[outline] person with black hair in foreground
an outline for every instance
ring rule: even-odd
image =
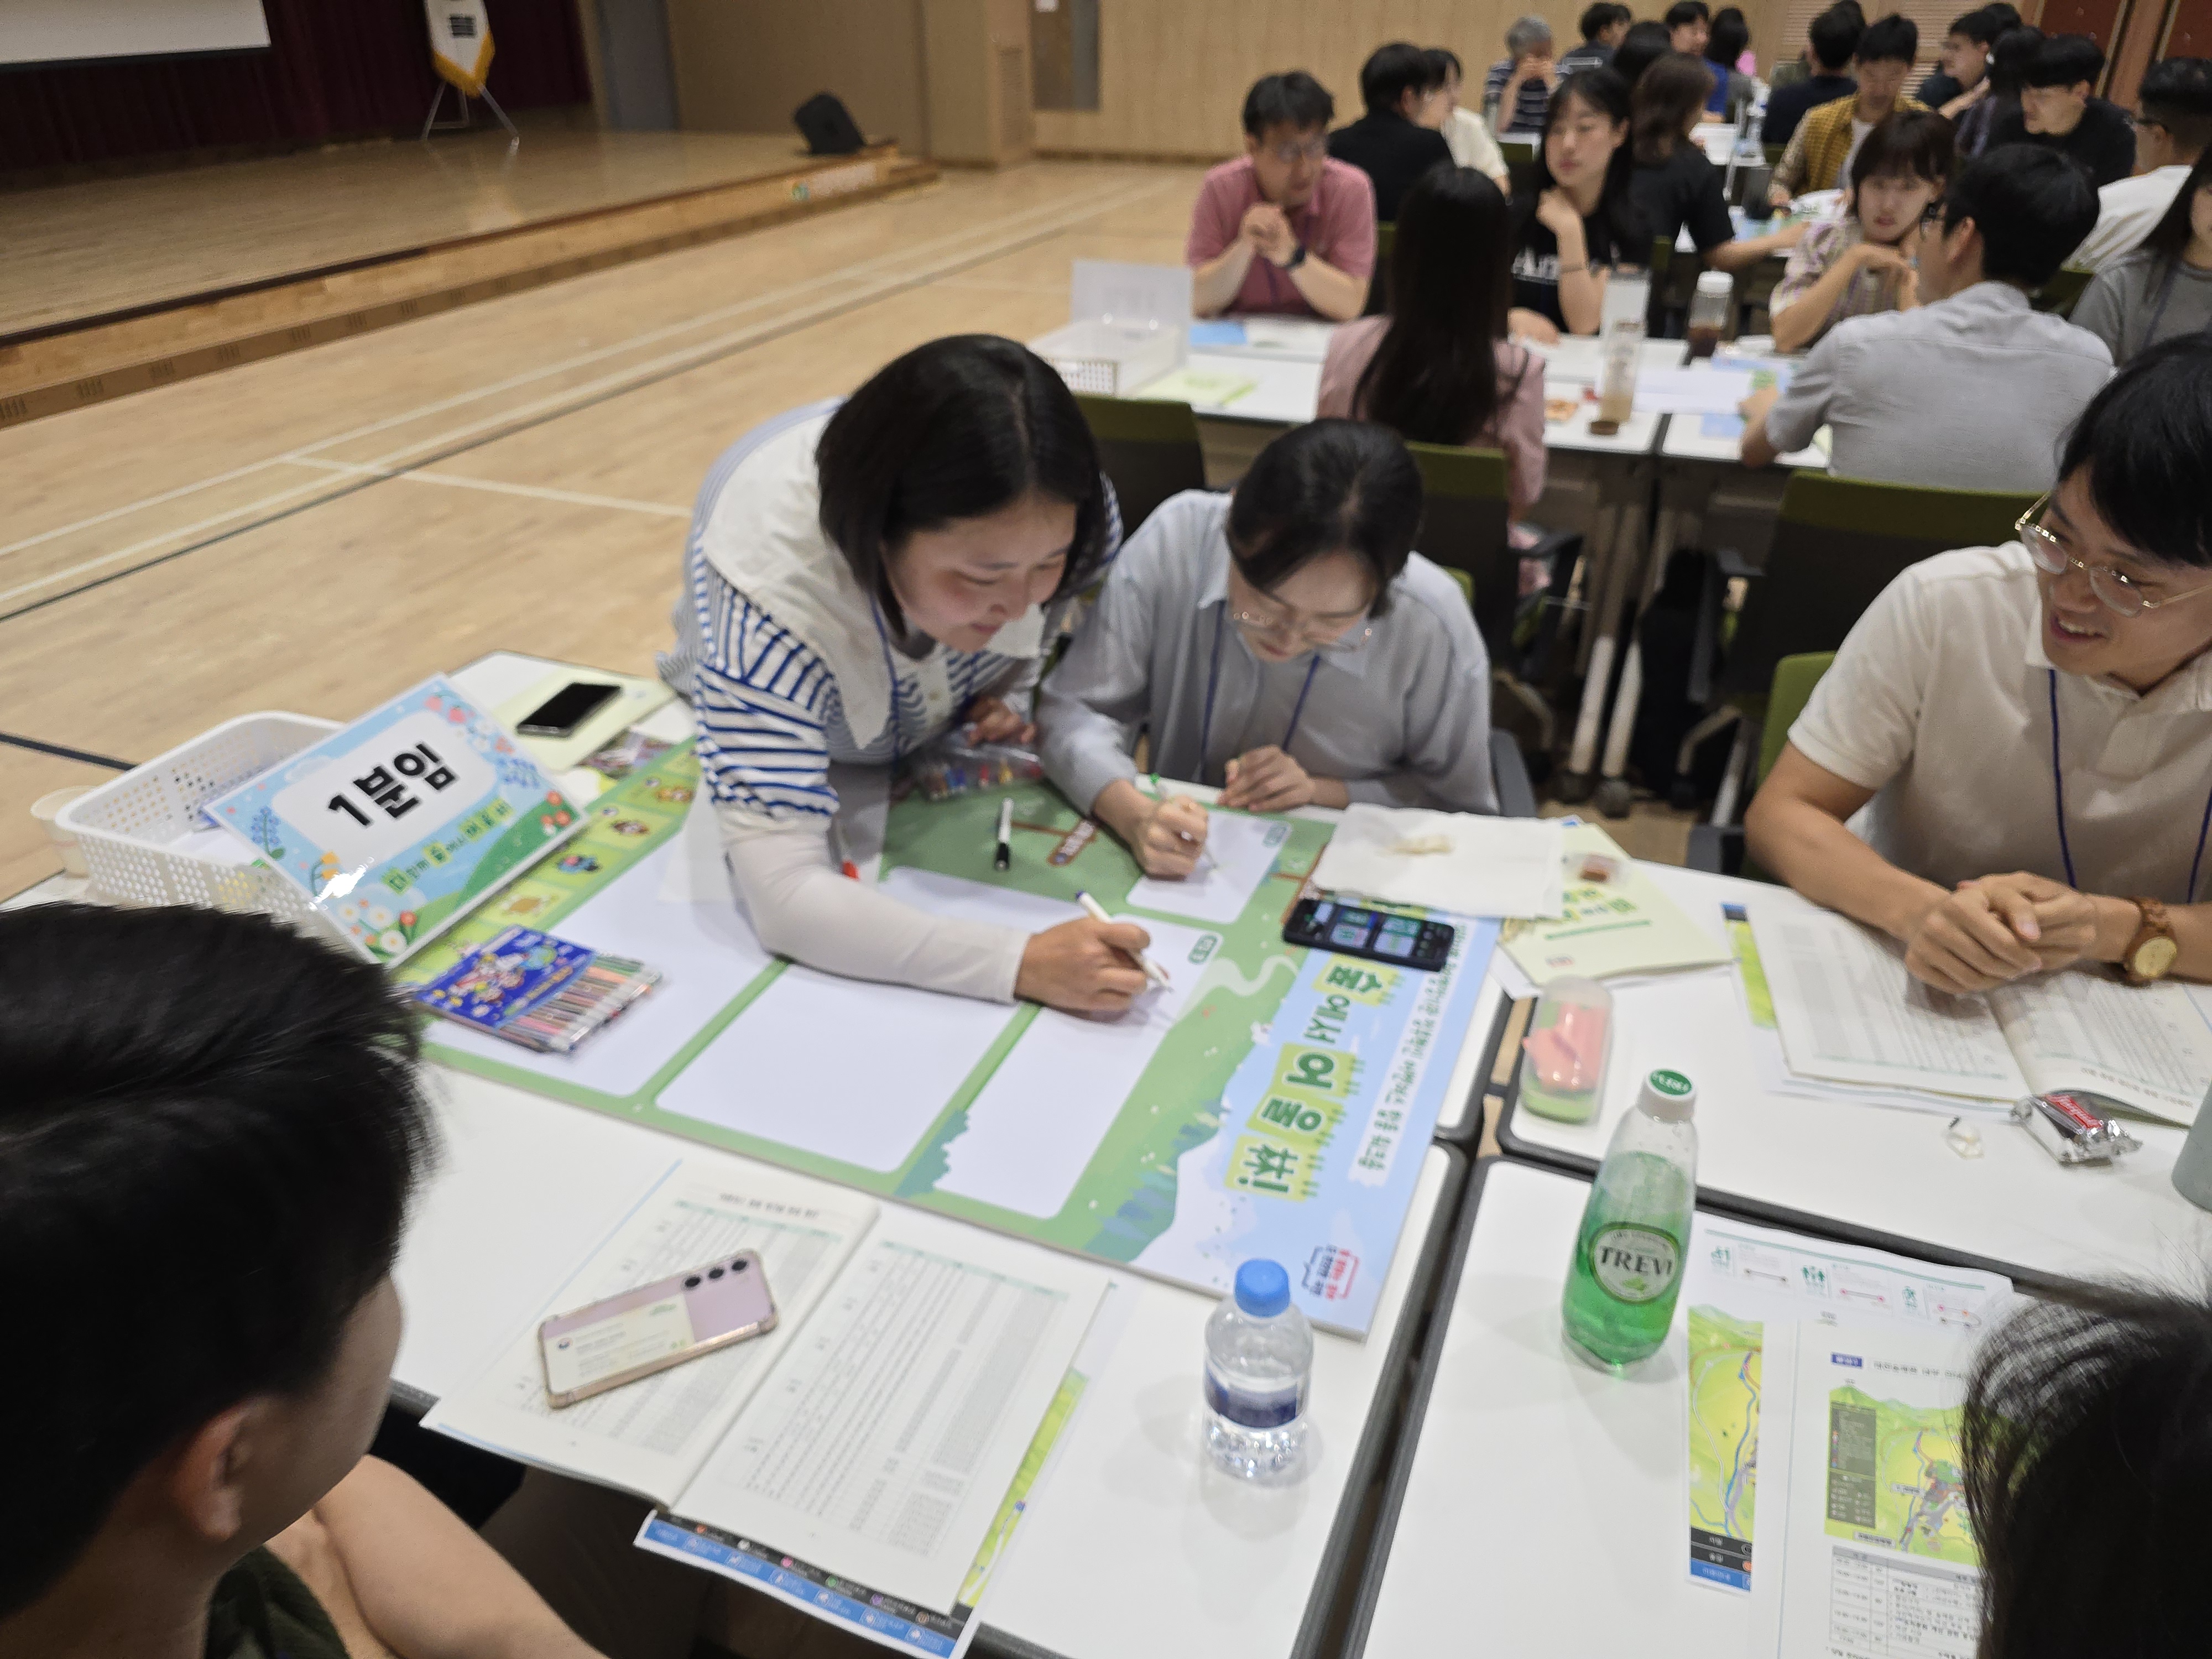
[[[2071,320],[2104,342],[2121,364],[2161,341],[2212,329],[2212,150],[2193,166],[2164,217],[2139,249],[2096,274],[2074,309]]]
[[[1335,331],[1323,360],[1316,411],[1320,416],[1373,420],[1412,441],[1499,448],[1507,458],[1509,503],[1513,515],[1526,514],[1542,494],[1546,472],[1543,365],[1535,354],[1506,337],[1510,281],[1507,258],[1511,219],[1510,204],[1493,183],[1469,168],[1437,168],[1407,192],[1389,269],[1388,314],[1358,319]]]
[[[1854,55],[1866,26],[1857,6],[1836,5],[1818,15],[1808,27],[1808,56],[1812,72],[1808,77],[1774,88],[1769,97],[1761,137],[1765,144],[1787,146],[1805,115],[1814,108],[1856,94],[1856,82],[1850,72]]]
[[[994,336],[966,335],[932,341],[891,362],[846,400],[795,409],[751,430],[719,457],[700,491],[673,616],[678,645],[659,659],[662,676],[692,704],[702,772],[739,902],[765,948],[827,972],[1001,1001],[1023,998],[1080,1012],[1119,1012],[1145,985],[1126,956],[1143,945],[1140,928],[1081,920],[1036,933],[928,914],[840,875],[830,763],[893,768],[923,745],[963,726],[986,740],[1027,740],[1027,693],[1074,597],[1103,574],[1120,543],[1119,514],[1086,422],[1061,376],[1020,344]]]
[[[1962,1417],[1961,1449],[1969,1521],[1982,1563],[1984,1616],[1978,1659],[2195,1659],[2208,1648],[2200,1576],[2212,1544],[2212,1302],[2202,1290],[2181,1295],[2151,1285],[2075,1283],[2057,1300],[2027,1302],[1984,1339],[1972,1364]]]
[[[2101,186],[2100,222],[2070,263],[2096,271],[2134,252],[2165,216],[2195,164],[2212,146],[2212,59],[2173,57],[2152,64],[2139,86],[2135,127],[2135,174]]]
[[[1152,767],[1164,777],[1222,787],[1222,805],[1259,812],[1362,802],[1494,812],[1488,745],[1490,672],[1462,591],[1443,571],[1411,550],[1424,506],[1420,471],[1396,435],[1376,424],[1322,418],[1281,434],[1261,452],[1231,495],[1190,490],[1162,504],[1133,537],[1040,697],[1047,773],[1077,807],[1105,823],[1156,877],[1188,875],[1203,847],[1206,813],[1186,796],[1158,800],[1138,787],[1132,750],[1139,730],[1149,732]]]
[[[1737,239],[1727,204],[1722,173],[1690,136],[1704,111],[1704,97],[1713,76],[1711,61],[1671,52],[1644,71],[1632,90],[1633,171],[1631,198],[1644,216],[1653,237],[1673,245],[1685,227],[1708,266],[1729,272],[1746,269],[1767,255],[1793,248],[1806,233],[1802,222],[1758,237]]]
[[[2096,216],[2096,198],[2079,169],[2064,158],[2033,146],[2010,146],[1990,151],[1957,173],[1944,194],[1941,231],[1923,234],[1918,246],[1917,307],[1855,318],[1832,327],[1798,368],[1785,398],[1769,388],[1745,402],[1741,460],[1757,467],[1806,446],[1823,424],[1832,428],[1832,470],[1841,476],[1924,487],[2029,491],[2048,488],[2060,441],[2111,374],[2112,356],[2089,332],[2032,307],[2030,295],[2051,278]]]
[[[2204,903],[2207,825],[2212,823],[2212,496],[2203,483],[2212,453],[2212,339],[2197,337],[2154,348],[2106,384],[2066,438],[2054,490],[2021,517],[2019,541],[1941,554],[1902,572],[1854,626],[1746,815],[1748,854],[1806,896],[1887,933],[1904,945],[1908,969],[1939,990],[1967,994],[2077,961],[2116,963],[2136,980],[2160,972],[2212,980],[2212,904]]]
[[[1514,200],[1512,331],[1545,344],[1564,334],[1595,335],[1599,327],[1607,276],[1613,265],[1648,266],[1652,235],[1631,193],[1630,98],[1627,86],[1614,70],[1586,70],[1565,80],[1547,112],[1531,190]]]
[[[1373,186],[1360,169],[1328,157],[1327,128],[1335,112],[1333,94],[1303,70],[1263,76],[1249,88],[1242,112],[1245,155],[1208,170],[1194,202],[1184,259],[1193,271],[1193,307],[1200,316],[1231,312],[1317,315],[1340,321],[1359,314],[1365,303],[1377,240]]]
[[[1377,220],[1387,222],[1396,219],[1400,200],[1407,187],[1431,167],[1453,161],[1449,146],[1440,130],[1443,111],[1439,99],[1447,81],[1444,63],[1408,42],[1393,42],[1372,52],[1360,72],[1365,114],[1328,135],[1328,155],[1365,172],[1373,185]]]
[[[589,1648],[489,1545],[404,1473],[365,1455],[383,1417],[402,1320],[390,1273],[406,1210],[431,1152],[432,1126],[416,1076],[416,1014],[379,969],[268,920],[198,908],[112,909],[58,904],[0,913],[0,1292],[18,1340],[0,1376],[0,1409],[13,1426],[0,1506],[0,1649],[12,1659],[591,1659]],[[688,1653],[704,1577],[679,1568],[665,1584],[683,1624],[661,1652]]]
[[[2087,35],[2061,33],[2042,39],[2024,71],[2017,109],[2002,111],[1991,118],[1989,145],[2030,142],[2053,147],[2083,165],[2099,187],[2128,177],[2135,164],[2136,145],[2133,125],[2126,112],[2107,100],[2092,94],[2105,65],[2105,54]]]

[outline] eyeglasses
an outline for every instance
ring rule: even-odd
[[[2211,591],[2212,584],[2203,584],[2179,593],[2154,597],[2145,594],[2133,579],[2108,565],[2093,565],[2071,555],[2051,532],[2034,521],[2050,502],[2050,492],[2046,492],[2015,522],[2014,529],[2038,568],[2052,577],[2063,577],[2070,567],[2086,573],[2094,595],[2109,611],[2130,617]]]
[[[1285,617],[1267,617],[1247,611],[1231,611],[1230,619],[1244,635],[1280,645],[1296,641],[1320,653],[1342,656],[1358,651],[1374,632],[1372,623],[1364,623],[1356,628],[1327,636],[1317,635],[1313,623],[1301,623]]]
[[[1328,153],[1326,137],[1319,137],[1304,143],[1290,143],[1273,146],[1270,152],[1275,160],[1286,166],[1295,165],[1301,160],[1319,162],[1326,160]]]

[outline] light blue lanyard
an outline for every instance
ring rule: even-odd
[[[2055,668],[2047,669],[2051,740],[2051,763],[2057,833],[2068,886],[2080,890],[2069,841],[2060,756],[2060,730]],[[2208,832],[2212,830],[2212,795],[2209,793],[2183,902],[2193,904]]]
[[[1201,729],[1197,764],[1202,775],[1206,764],[1211,725],[1218,685],[1226,606],[1225,599],[1217,614],[1210,662],[1208,684],[1203,706]],[[1303,710],[1321,661],[1320,653],[1314,651],[1286,731],[1279,745],[1287,754],[1300,722]]]

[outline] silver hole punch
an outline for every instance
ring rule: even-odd
[[[2101,1109],[2103,1097],[2078,1090],[2027,1097],[2014,1103],[2011,1116],[2061,1164],[2108,1164],[2119,1156],[2139,1149],[2141,1143]]]

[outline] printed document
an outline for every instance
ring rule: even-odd
[[[1277,853],[1288,837],[1287,823],[1221,811],[1209,811],[1207,837],[1203,854],[1192,875],[1181,878],[1141,878],[1131,889],[1125,902],[1130,908],[1223,925],[1235,922],[1273,867]]]

